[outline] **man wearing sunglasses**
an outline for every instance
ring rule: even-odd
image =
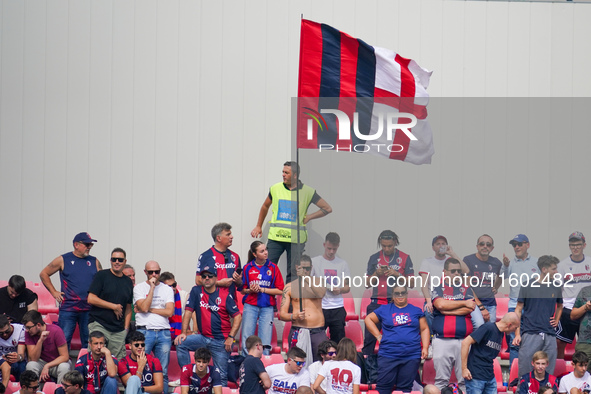
[[[331,340],[328,340],[321,343],[318,348],[318,355],[320,359],[308,366],[308,370],[310,375],[310,386],[315,382],[321,367],[327,361],[336,359],[336,353],[337,343]],[[321,384],[321,388],[325,391],[327,390],[327,380],[325,379]]]
[[[0,359],[4,359],[5,363],[1,366],[3,381],[6,386],[12,373],[18,381],[21,373],[25,370],[26,365],[25,356],[25,330],[23,324],[11,323],[6,315],[0,315]]]
[[[123,274],[123,269],[126,263],[126,253],[122,248],[116,247],[111,254],[111,268],[99,271],[95,276],[89,288],[88,303],[92,306],[89,316],[89,332],[98,331],[102,332],[105,336],[107,347],[116,358],[121,360],[125,355],[125,339],[130,325],[133,297],[133,285],[131,279]]]
[[[28,394],[43,393],[38,389],[40,388],[39,379],[39,375],[33,371],[27,370],[22,373],[19,380],[20,386],[19,394]]]
[[[211,263],[201,266],[200,276],[203,286],[194,286],[189,296],[183,317],[182,332],[175,340],[178,362],[181,367],[190,364],[189,352],[202,347],[208,348],[212,354],[214,365],[220,372],[222,386],[227,386],[228,359],[239,330],[242,316],[232,295],[227,290],[216,287],[217,271]],[[195,312],[199,332],[189,335],[189,324],[193,312]]]
[[[564,352],[567,344],[571,343],[579,331],[580,319],[573,319],[570,315],[579,292],[585,287],[591,285],[591,259],[587,261],[584,251],[586,244],[585,236],[581,232],[577,231],[569,235],[569,248],[571,252],[570,256],[563,260],[558,265],[558,273],[564,282],[570,282],[563,287],[564,305],[564,309],[556,331],[557,341],[557,358],[564,358]]]
[[[287,392],[294,393],[300,386],[310,386],[310,376],[308,370],[304,367],[306,362],[306,353],[301,349],[297,347],[292,347],[287,353],[287,361],[283,364],[275,364],[267,366],[266,370],[271,381],[271,386],[268,391],[268,394],[282,394]]]
[[[491,236],[484,234],[477,239],[477,252],[464,257],[462,267],[463,273],[478,279],[478,286],[473,287],[475,294],[480,301],[477,306],[481,310],[484,321],[477,319],[472,319],[476,330],[485,321],[496,322],[496,307],[497,305],[495,296],[499,287],[503,284],[499,275],[503,263],[498,259],[490,255],[494,247],[494,242]]]
[[[141,394],[145,393],[152,394],[163,394],[163,374],[160,362],[158,358],[154,357],[146,352],[146,343],[144,335],[140,331],[135,331],[129,335],[131,353],[119,361],[118,368],[118,373],[125,388],[125,394]]]
[[[62,329],[69,347],[77,323],[79,328],[82,347],[86,347],[88,342],[88,320],[91,307],[87,302],[88,290],[95,274],[102,269],[98,259],[90,255],[90,251],[96,241],[86,231],[76,235],[73,240],[73,251],[57,257],[41,271],[40,278],[44,285],[60,305],[59,311],[58,324]],[[61,291],[56,290],[51,281],[50,276],[60,271]]]
[[[134,303],[137,309],[136,318],[136,329],[144,335],[146,347],[145,352],[147,354],[154,352],[154,356],[160,361],[164,378],[164,392],[168,393],[168,368],[170,351],[172,344],[169,319],[174,313],[174,294],[173,289],[160,281],[161,269],[159,263],[155,261],[148,261],[145,265],[144,273],[146,274],[147,280],[138,284],[134,287]]]
[[[519,234],[509,241],[515,252],[515,256],[510,260],[507,256],[503,255],[503,265],[501,269],[501,275],[510,282],[508,312],[514,312],[516,307],[522,280],[522,274],[525,284],[525,276],[529,277],[531,282],[531,275],[539,272],[537,264],[538,258],[530,255],[528,251],[530,244],[528,237],[524,234]],[[509,345],[510,355],[510,365],[512,365],[514,359],[518,357],[519,350],[519,346],[512,344],[515,337],[515,332],[509,332],[505,334],[506,336],[506,341]],[[519,279],[516,282],[513,278]]]

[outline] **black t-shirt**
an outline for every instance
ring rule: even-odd
[[[494,370],[493,361],[498,355],[500,351],[503,337],[503,333],[498,328],[495,323],[489,322],[481,326],[474,332],[470,336],[477,342],[471,346],[468,358],[468,368],[472,375],[473,379],[480,380],[489,381],[494,378]]]
[[[5,314],[12,318],[14,323],[21,323],[22,318],[27,311],[30,304],[37,300],[38,296],[31,290],[26,288],[20,295],[13,299],[9,295],[7,286],[0,288],[0,314]]]
[[[250,393],[259,394],[265,394],[265,391],[260,383],[259,373],[266,372],[264,365],[260,359],[251,355],[247,355],[240,368],[239,373],[239,377],[240,387],[239,392],[242,394],[252,394]]]
[[[94,277],[88,291],[103,300],[121,305],[125,313],[126,306],[133,303],[133,284],[130,278],[124,275],[121,278],[113,274],[110,269],[105,269],[98,272]],[[89,322],[97,322],[111,332],[119,332],[124,330],[125,315],[121,319],[117,319],[113,310],[92,306],[89,315]]]
[[[521,334],[525,333],[534,334],[545,333],[549,335],[556,336],[555,328],[550,323],[550,318],[554,315],[557,304],[562,304],[562,289],[551,284],[550,285],[537,282],[533,282],[526,286],[521,286],[519,294],[518,302],[524,302],[521,318]]]

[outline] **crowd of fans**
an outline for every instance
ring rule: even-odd
[[[432,239],[433,256],[422,261],[417,276],[410,256],[398,249],[398,234],[384,229],[377,238],[378,252],[369,257],[365,279],[370,292],[362,353],[357,354],[355,343],[345,335],[346,310],[343,296],[351,291],[351,279],[334,282],[334,278],[350,278],[349,264],[337,255],[341,240],[336,232],[326,234],[323,254],[312,258],[304,254],[306,222],[332,213],[330,205],[308,186],[298,181],[298,164],[286,162],[283,171],[283,182],[271,187],[252,235],[260,238],[262,222],[272,206],[269,244],[253,241],[248,253],[248,262],[243,265],[238,254],[230,250],[233,238],[230,224],[218,223],[210,230],[214,245],[198,257],[194,287],[188,293],[179,289],[173,273],[162,272],[159,262],[149,260],[144,267],[145,281],[127,262],[126,250],[113,248],[107,270],[89,253],[96,241],[87,233],[78,233],[73,240],[73,251],[57,257],[40,273],[40,279],[59,305],[58,324],[47,324],[37,307],[37,295],[26,287],[24,278],[13,274],[6,287],[0,288],[0,369],[3,387],[7,385],[11,375],[21,382],[21,393],[37,391],[39,382],[56,381],[65,394],[114,394],[120,381],[128,393],[169,393],[169,386],[181,386],[181,393],[216,393],[236,379],[242,393],[305,393],[359,393],[362,381],[373,384],[379,393],[422,391],[432,393],[448,390],[453,369],[458,382],[456,389],[473,393],[493,393],[498,390],[492,362],[498,357],[505,336],[510,348],[510,361],[518,360],[518,393],[527,394],[548,389],[561,393],[578,394],[591,391],[591,377],[587,371],[591,347],[591,264],[584,254],[585,236],[577,231],[567,237],[572,254],[562,261],[548,254],[537,259],[529,254],[530,240],[522,233],[510,240],[515,257],[493,258],[494,240],[487,233],[477,238],[475,253],[460,258],[441,234]],[[270,354],[275,311],[280,320],[290,323],[285,363],[264,367],[260,357]],[[553,374],[557,358],[564,358],[565,347],[578,337],[573,362],[574,370],[559,381]],[[72,371],[68,350],[77,325],[87,353],[78,358]],[[420,386],[421,360],[433,358],[435,386]],[[508,313],[497,318],[497,291],[506,281],[510,288]],[[180,382],[169,382],[168,368],[173,344],[182,370]],[[408,302],[409,288],[419,287],[425,300],[422,308]],[[239,365],[237,378],[228,368],[238,359],[230,356],[237,346],[244,359]],[[290,258],[285,280],[276,263],[285,250]],[[289,200],[294,189],[301,190],[299,211]],[[54,288],[50,277],[59,272],[61,289]],[[307,215],[309,204],[316,204],[320,210]]]

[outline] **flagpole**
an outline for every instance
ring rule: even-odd
[[[296,223],[297,235],[296,261],[295,264],[292,260],[292,268],[296,265],[301,263],[300,232],[300,219],[299,212],[300,208],[299,189],[300,177],[299,164],[299,149],[297,141],[298,137],[298,126],[297,122],[299,118],[297,118],[298,114],[296,110],[296,169],[297,173],[296,190],[296,202],[297,206],[296,210],[297,216],[297,225]],[[302,278],[298,275],[299,292],[300,294],[299,300],[300,312],[304,311],[303,310],[303,293]],[[297,96],[298,104],[295,108],[299,108],[299,97]],[[303,19],[303,12],[301,15],[301,22]],[[297,269],[296,274],[297,276]]]

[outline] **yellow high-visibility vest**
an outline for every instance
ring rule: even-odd
[[[270,188],[270,192],[272,200],[272,217],[270,222],[269,239],[273,241],[298,243],[297,234],[296,210],[297,202],[296,190],[288,190],[281,182],[274,185]],[[299,205],[300,243],[306,242],[307,238],[306,226],[302,223],[305,215],[315,193],[314,189],[304,184],[299,190]]]

